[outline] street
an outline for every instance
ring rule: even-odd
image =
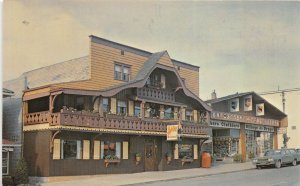
[[[239,185],[246,186],[300,186],[300,165],[298,165],[293,167],[294,166],[283,167],[279,169],[271,168],[265,168],[260,170],[256,169],[238,172],[221,174],[217,175],[208,176],[191,178],[185,178],[177,180],[168,181],[151,183],[145,184],[143,185],[152,186],[170,186],[168,185],[177,186],[183,185],[194,186],[202,185],[209,186],[214,186],[218,185],[227,186],[241,186]]]

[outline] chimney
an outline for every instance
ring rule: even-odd
[[[215,90],[211,93],[211,99],[217,99],[217,96]]]

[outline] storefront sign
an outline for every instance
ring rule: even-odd
[[[251,130],[265,132],[272,132],[273,134],[274,130],[274,127],[265,126],[253,125],[246,124],[245,127],[246,130]]]
[[[210,122],[210,126],[214,127],[227,128],[240,129],[240,124],[235,122],[229,122],[223,121],[211,120]]]
[[[167,125],[167,141],[177,141],[178,139],[178,127],[180,126],[176,125]]]
[[[279,120],[269,119],[256,117],[252,116],[248,116],[236,114],[223,112],[212,111],[211,115],[211,119],[216,119],[220,120],[233,121],[243,123],[255,124],[260,125],[265,125],[278,127],[279,125]]]

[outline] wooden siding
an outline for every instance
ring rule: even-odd
[[[33,95],[37,94],[46,93],[50,91],[50,89],[48,86],[47,88],[43,88],[34,90],[27,92],[24,93],[24,97]]]
[[[157,63],[160,64],[171,67],[175,67],[174,66],[168,54],[166,52]]]
[[[185,84],[188,89],[197,96],[199,96],[199,72],[192,70],[181,67],[180,66],[180,70],[178,70],[180,77],[185,79]]]

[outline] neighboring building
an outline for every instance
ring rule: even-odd
[[[268,149],[278,149],[278,132],[280,127],[288,127],[287,115],[278,109],[260,96],[254,92],[248,92],[246,93],[238,93],[217,99],[215,93],[211,94],[215,99],[206,101],[212,108],[210,127],[213,127],[213,150],[216,155],[222,157],[237,153],[242,154],[243,161],[247,160],[249,156],[258,156],[265,152]]]
[[[2,175],[12,175],[14,174],[17,161],[20,159],[21,155],[21,137],[20,139],[21,130],[17,128],[16,124],[17,124],[18,117],[17,117],[13,120],[9,119],[11,115],[13,115],[18,116],[19,108],[15,107],[14,100],[13,95],[14,97],[14,92],[10,90],[3,88],[3,108],[2,135]],[[21,99],[20,102],[21,104]]]
[[[105,173],[121,173],[192,168],[200,166],[201,148],[203,141],[209,138],[212,129],[208,126],[211,108],[198,97],[199,91],[199,67],[171,59],[167,51],[152,53],[110,41],[94,36],[90,36],[90,52],[89,56],[24,73],[20,78],[16,79],[14,83],[26,88],[23,97],[23,112],[24,156],[28,164],[30,176],[50,176],[96,174]],[[172,161],[167,161],[166,154],[172,154]],[[136,158],[136,154],[141,154],[141,162]],[[177,128],[179,126],[180,140],[177,135]],[[14,82],[6,82],[7,86]]]

